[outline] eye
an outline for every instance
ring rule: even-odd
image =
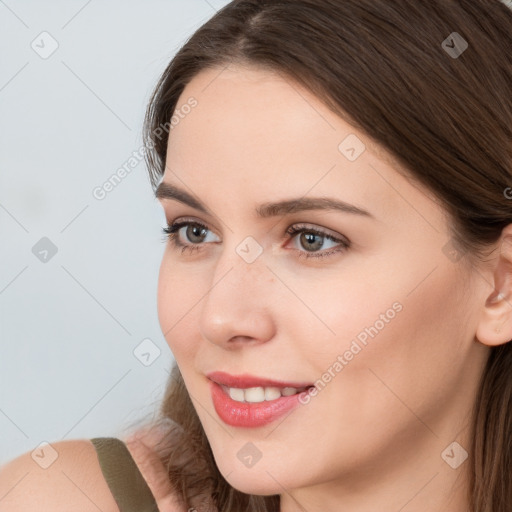
[[[320,258],[330,256],[340,252],[344,251],[350,247],[350,243],[345,237],[338,238],[320,229],[312,228],[304,224],[291,226],[286,232],[286,238],[291,239],[295,239],[297,234],[302,236],[296,238],[300,246],[305,247],[306,251],[296,249],[298,257],[313,258]],[[174,223],[162,229],[167,238],[175,248],[181,248],[181,252],[193,252],[202,248],[202,244],[206,241],[206,235],[210,231],[208,227],[200,222],[188,220]],[[326,241],[334,242],[335,246],[320,252],[317,251],[324,245]],[[184,228],[185,237],[192,243],[183,243],[180,238],[180,231]]]
[[[209,231],[208,227],[201,223],[194,221],[185,220],[183,221],[174,223],[163,228],[162,229],[167,238],[175,248],[181,248],[182,253],[189,251],[190,253],[200,249],[200,244],[204,242],[205,233]],[[188,228],[185,231],[187,238],[192,237],[189,239],[199,238],[198,242],[190,244],[184,244],[180,239],[179,233],[184,227]]]
[[[344,251],[350,247],[350,243],[348,239],[335,237],[320,229],[312,228],[303,224],[291,226],[286,233],[293,239],[297,235],[302,235],[296,239],[301,247],[305,247],[308,249],[317,249],[324,244],[326,240],[335,243],[335,246],[320,252],[298,251],[298,257],[315,258],[321,258],[330,256]]]

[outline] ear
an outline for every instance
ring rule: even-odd
[[[492,276],[493,282],[489,283],[494,287],[494,290],[486,299],[477,328],[476,337],[479,342],[485,345],[492,347],[502,345],[512,340],[512,224],[510,224],[503,229],[500,239],[497,243],[497,253],[493,262],[492,271]]]

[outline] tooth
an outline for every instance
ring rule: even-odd
[[[260,402],[264,401],[265,397],[265,392],[263,387],[252,387],[254,388],[249,388],[245,390],[245,400],[248,402]]]
[[[231,398],[232,399],[236,401],[243,402],[244,400],[244,390],[239,388],[229,388],[229,394]]]
[[[289,396],[293,395],[297,393],[297,389],[292,387],[286,387],[281,391],[282,396]]]
[[[265,400],[267,401],[274,400],[281,397],[281,393],[279,388],[275,387],[268,387],[266,388],[265,389]]]

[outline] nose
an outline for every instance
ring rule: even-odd
[[[234,250],[229,254],[225,253],[220,258],[216,266],[212,280],[209,284],[209,291],[203,299],[199,322],[199,329],[203,339],[229,350],[237,349],[248,344],[259,344],[264,343],[273,338],[275,331],[274,312],[273,301],[277,296],[273,289],[276,280],[272,272],[265,264],[263,254],[251,263],[247,263]]]

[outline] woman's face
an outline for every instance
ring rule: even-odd
[[[164,183],[183,190],[206,210],[159,194],[168,223],[190,222],[175,233],[178,243],[190,246],[185,252],[167,241],[159,276],[158,311],[161,327],[177,362],[222,474],[230,484],[246,493],[273,494],[316,486],[354,489],[384,472],[391,478],[405,464],[419,484],[434,464],[442,471],[453,471],[443,459],[442,451],[455,440],[462,445],[486,348],[475,340],[477,309],[490,288],[475,272],[471,273],[453,249],[445,212],[429,192],[400,175],[390,157],[299,85],[269,72],[250,68],[235,67],[203,71],[186,87],[178,103],[169,142]],[[316,387],[316,394],[276,399],[276,389],[267,390],[268,401],[261,403],[265,390],[233,391],[233,402],[209,377],[214,372],[256,377],[255,381],[233,381],[232,388],[263,387],[262,379]],[[344,209],[299,208],[301,201],[316,199],[347,203]],[[289,210],[267,208],[269,203],[299,201]],[[304,230],[296,234],[286,234],[293,226]]]

